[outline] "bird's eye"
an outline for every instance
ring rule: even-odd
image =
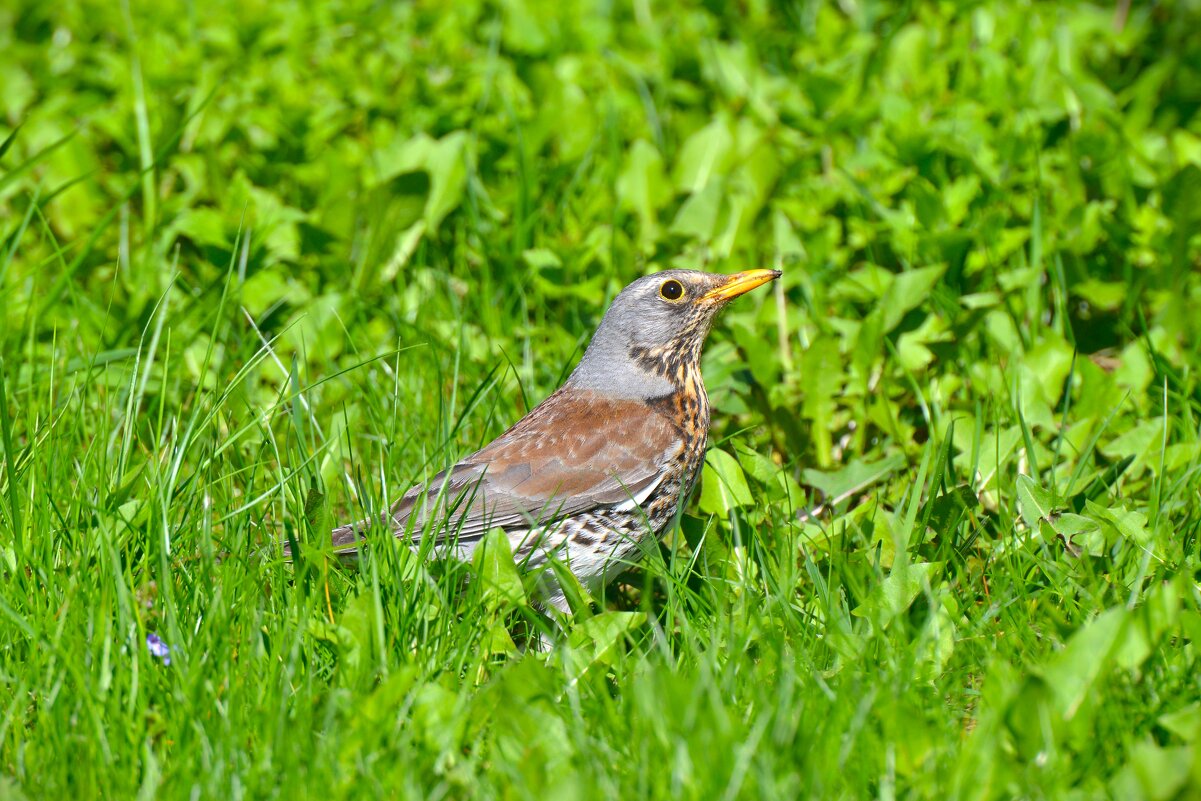
[[[660,288],[660,294],[663,299],[670,301],[678,301],[684,296],[684,288],[679,281],[672,279],[664,282]]]

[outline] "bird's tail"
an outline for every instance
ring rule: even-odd
[[[365,539],[365,533],[368,527],[368,521],[360,521],[355,523],[342,526],[333,530],[331,534],[332,542],[335,551],[340,552],[357,550],[358,544]]]
[[[364,539],[370,522],[365,520],[335,528],[331,533],[331,541],[333,549],[336,555],[344,557],[353,558],[357,553],[359,545]],[[284,557],[290,560],[294,555],[290,542],[286,541],[282,544]]]

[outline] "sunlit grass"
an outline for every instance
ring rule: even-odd
[[[1195,104],[1183,76],[1198,54],[1176,9],[1131,7],[1117,30],[1111,8],[1036,6],[913,9],[869,2],[851,6],[576,8],[574,4],[332,7],[64,8],[61,19],[25,2],[0,15],[0,506],[0,799],[78,797],[1192,798],[1200,788],[1201,445],[1199,441]],[[536,606],[537,589],[494,550],[475,566],[422,561],[376,527],[358,564],[344,565],[325,546],[331,524],[371,518],[411,486],[490,440],[558,386],[578,358],[608,301],[631,278],[666,266],[784,269],[774,294],[747,295],[717,322],[703,362],[715,419],[702,486],[658,550],[558,627]],[[541,634],[557,639],[549,654],[525,647]]]

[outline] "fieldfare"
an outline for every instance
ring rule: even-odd
[[[487,532],[498,527],[507,534],[515,558],[524,569],[535,570],[557,557],[591,590],[598,589],[637,560],[643,542],[663,531],[692,490],[705,450],[711,412],[700,369],[701,348],[716,315],[730,300],[780,276],[779,270],[753,270],[726,276],[686,270],[669,270],[635,280],[614,299],[581,360],[564,385],[491,443],[407,492],[384,519],[398,537],[415,548],[428,528],[436,555],[469,560]],[[332,535],[335,551],[351,554],[362,543],[367,521],[334,529]],[[544,602],[568,612],[562,588],[545,573]]]

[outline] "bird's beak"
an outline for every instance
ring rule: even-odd
[[[746,271],[727,276],[725,282],[701,296],[701,300],[725,302],[754,289],[780,276],[781,272],[777,270],[766,270],[760,269]]]

